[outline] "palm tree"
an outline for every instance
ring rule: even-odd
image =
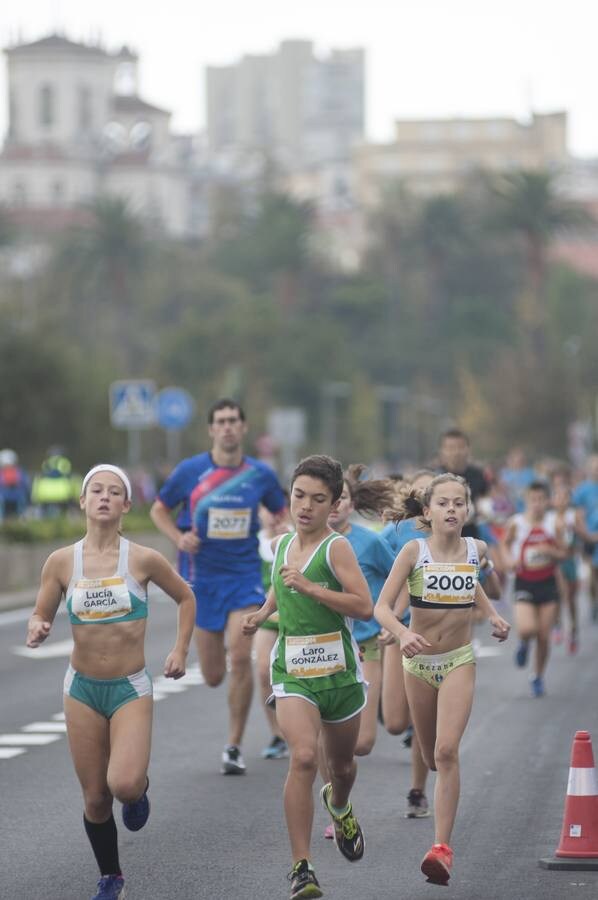
[[[549,247],[554,237],[565,230],[584,229],[592,221],[584,209],[558,195],[555,175],[547,171],[519,170],[501,175],[493,187],[495,204],[494,221],[500,230],[516,235],[522,241],[526,270],[526,285],[521,297],[521,317],[532,338],[532,343],[538,351],[544,346],[544,324],[545,320],[543,298],[547,271]]]

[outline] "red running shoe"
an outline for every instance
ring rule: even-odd
[[[440,885],[447,885],[449,881],[453,858],[453,852],[449,846],[445,844],[434,844],[425,856],[421,865],[421,870],[427,878],[428,882]]]

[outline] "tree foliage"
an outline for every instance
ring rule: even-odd
[[[23,306],[23,290],[7,278],[0,286],[0,389],[2,446],[14,446],[24,458],[40,458],[49,443],[63,443],[82,463],[124,454],[123,436],[109,428],[107,394],[110,381],[125,377],[152,377],[160,387],[177,383],[193,393],[202,412],[217,395],[232,392],[247,403],[255,433],[264,429],[267,411],[274,406],[301,406],[308,414],[310,447],[337,451],[346,461],[375,456],[390,415],[398,417],[401,454],[416,459],[429,453],[439,428],[449,421],[464,423],[486,455],[497,455],[516,439],[543,452],[563,452],[568,421],[593,411],[598,375],[593,336],[598,326],[598,284],[550,260],[550,240],[564,228],[583,228],[587,218],[560,197],[550,174],[517,172],[495,182],[478,177],[453,196],[414,197],[401,184],[389,185],[384,201],[368,222],[369,247],[359,272],[336,272],[311,253],[314,210],[269,187],[249,205],[229,201],[210,240],[198,248],[149,235],[123,201],[103,197],[88,208],[83,226],[61,237],[47,266],[25,285],[29,306]],[[346,386],[346,398],[337,402],[337,447],[321,447],[323,389],[337,383]],[[534,352],[533,334],[541,334],[541,354]],[[196,435],[188,434],[189,446],[196,447]]]

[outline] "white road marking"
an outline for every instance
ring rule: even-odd
[[[182,683],[188,685],[201,685],[205,684],[204,678],[199,669],[199,665],[196,665],[188,668],[185,675],[181,680]]]
[[[34,722],[23,726],[21,734],[0,734],[0,760],[13,758],[27,752],[29,747],[49,744],[60,739],[66,731],[65,714],[61,711],[50,716],[51,721]],[[182,679],[174,681],[161,675],[154,679],[154,701],[158,702],[174,694],[184,693],[191,687],[204,684],[204,680],[197,664],[188,668],[186,675]],[[14,648],[14,652],[34,658],[46,658],[70,653],[72,648],[72,640],[66,640],[53,645],[55,652],[45,654],[40,657],[39,652],[52,649],[52,644],[35,650],[21,647]]]
[[[489,646],[481,646],[475,649],[475,656],[480,658],[484,658],[502,656],[503,652],[501,648],[497,647]]]
[[[181,693],[187,690],[188,686],[164,677],[155,678],[153,683],[155,688],[160,692],[169,694],[174,693]]]
[[[0,613],[0,627],[7,626],[20,622],[25,621],[31,616],[31,609],[19,609],[17,610],[7,611]]]
[[[33,600],[30,607],[0,612],[0,627],[10,626],[11,625],[20,622],[27,621],[31,615],[34,605]],[[66,610],[64,607],[60,607],[57,612],[57,616],[66,614]]]
[[[72,653],[73,647],[73,640],[70,638],[61,641],[46,643],[37,648],[30,648],[23,646],[16,646],[12,648],[12,652],[16,655],[38,660],[68,656]]]
[[[66,723],[54,721],[55,722],[35,722],[27,725],[22,728],[22,731],[26,733],[66,733]]]
[[[21,745],[25,746],[44,745],[57,741],[61,739],[61,735],[57,734],[28,734],[20,733],[18,734],[0,734],[0,745],[7,746],[17,746]]]

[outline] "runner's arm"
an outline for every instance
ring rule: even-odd
[[[568,547],[566,543],[564,527],[562,526],[558,526],[555,530],[555,543],[551,545],[548,545],[549,554],[555,559],[559,561],[567,559],[570,555]]]
[[[242,628],[243,634],[248,635],[254,634],[259,627],[277,610],[277,603],[274,589],[270,587],[267,597],[264,603],[258,611],[250,613],[244,616],[242,622]]]
[[[510,629],[510,624],[499,615],[489,599],[480,583],[477,582],[474,600],[477,607],[488,620],[493,627],[492,635],[497,638],[501,642],[507,639]]]
[[[516,525],[513,520],[509,520],[501,546],[504,560],[507,571],[513,571],[516,567],[516,563],[511,554],[511,547],[515,537]]]
[[[416,561],[416,545],[415,541],[410,541],[400,551],[381,591],[375,608],[374,615],[380,625],[396,638],[400,639],[408,630],[399,620],[395,608],[407,583],[407,579]]]
[[[403,618],[409,609],[409,592],[406,582],[400,592],[394,607],[394,613],[399,620]]]
[[[31,648],[37,648],[48,636],[65,588],[61,576],[64,550],[59,550],[50,555],[43,567],[41,575],[41,581],[34,609],[28,622],[26,645]]]
[[[164,673],[167,677],[180,678],[185,674],[186,660],[195,624],[195,614],[196,606],[195,597],[191,588],[177,573],[165,557],[157,551],[146,549],[144,553],[144,568],[148,578],[174,600],[177,605],[177,634],[175,644],[168,656],[165,663]]]
[[[150,510],[150,517],[157,529],[170,539],[177,549],[181,551],[195,553],[199,549],[200,543],[199,538],[192,531],[184,532],[178,528],[172,518],[171,510],[158,498],[154,502]]]

